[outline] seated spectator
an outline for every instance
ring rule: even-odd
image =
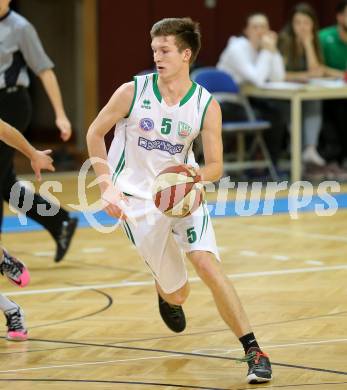
[[[270,30],[267,17],[264,14],[259,13],[250,15],[247,19],[243,37],[231,37],[226,47],[220,57],[217,68],[225,71],[230,74],[236,83],[240,84],[249,82],[259,86],[268,81],[280,81],[284,79],[285,74],[283,60],[277,49],[277,34]],[[271,129],[265,132],[265,141],[269,150],[271,158],[276,166],[281,149],[285,127],[281,117],[281,113],[276,104],[271,100],[251,98],[250,102],[255,112],[257,117],[270,121],[272,125]],[[221,105],[224,120],[240,120],[245,119],[245,114],[239,111],[238,107],[229,103]]]
[[[324,154],[328,160],[336,161],[341,165],[347,156],[347,134],[346,130],[347,116],[347,100],[343,99],[337,100],[335,99],[330,101],[328,100],[323,102],[323,125],[320,145]],[[320,42],[322,48],[324,60],[326,65],[339,71],[341,78],[347,69],[347,0],[342,0],[337,4],[336,11],[336,16],[337,24],[333,26],[321,30],[319,34]]]
[[[307,81],[311,78],[329,76],[337,76],[337,72],[323,65],[323,59],[318,38],[318,23],[316,15],[311,6],[305,3],[300,3],[294,7],[288,23],[279,36],[279,49],[284,58],[286,70],[286,80],[291,81]],[[321,167],[325,166],[326,162],[317,150],[318,140],[322,122],[321,107],[321,101],[306,101],[302,103],[303,133],[303,161],[310,164]],[[288,118],[290,110],[288,105],[285,111]]]

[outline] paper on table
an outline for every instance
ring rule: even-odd
[[[313,78],[309,80],[309,84],[323,87],[332,88],[336,88],[345,87],[346,85],[346,83],[341,79],[337,79],[319,78]]]
[[[277,82],[268,82],[262,85],[262,88],[269,89],[276,89],[280,90],[293,89],[297,90],[300,89],[306,89],[304,88],[308,85],[307,84],[296,82],[289,82],[283,81],[279,81]]]

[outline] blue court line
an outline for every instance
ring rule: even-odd
[[[230,217],[256,215],[270,215],[294,212],[298,206],[294,201],[288,198],[273,199],[273,205],[267,200],[261,200],[257,202],[240,202],[230,201],[226,202],[225,212],[216,202],[209,202],[208,205],[211,217]],[[298,212],[314,212],[317,206],[325,210],[333,208],[342,209],[347,209],[347,193],[329,195],[330,199],[323,199],[318,196],[313,196],[310,202],[307,198],[307,205],[299,208]],[[14,215],[4,217],[3,226],[3,232],[25,232],[43,230],[42,226],[28,218],[26,225],[21,225],[18,217]],[[93,215],[97,221],[104,226],[115,224],[115,219],[109,216],[103,211],[99,211]],[[85,215],[81,212],[70,212],[71,216],[79,218],[79,227],[91,227]],[[304,202],[305,198],[299,201]]]

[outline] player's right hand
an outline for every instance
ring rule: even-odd
[[[126,196],[121,192],[117,191],[113,185],[109,185],[107,189],[103,191],[101,197],[103,209],[105,210],[108,215],[117,218],[124,220],[128,217],[126,215],[120,206],[121,200],[127,202]]]

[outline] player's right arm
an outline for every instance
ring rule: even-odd
[[[7,144],[18,150],[30,159],[32,167],[38,180],[41,180],[41,170],[46,169],[54,172],[54,168],[52,164],[53,160],[49,155],[51,152],[51,150],[40,151],[35,149],[25,138],[20,132],[5,122],[0,119],[0,139]]]
[[[109,168],[107,161],[107,152],[104,138],[107,132],[113,127],[122,119],[128,115],[135,92],[135,87],[134,82],[124,84],[118,88],[90,126],[87,133],[87,143],[89,156],[98,180],[101,193],[101,197],[106,203],[105,210],[110,216],[120,217],[122,213],[121,209],[115,205],[115,201],[119,200],[119,196],[115,192],[111,179]]]

